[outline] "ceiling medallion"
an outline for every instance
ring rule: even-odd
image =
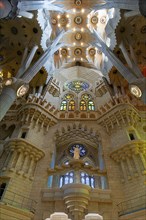
[[[130,89],[131,95],[132,93],[135,97],[140,98],[142,95],[142,93],[139,87],[135,85],[130,85]]]
[[[67,51],[64,47],[61,51],[61,55],[63,56],[67,56]]]
[[[82,50],[80,48],[76,48],[74,52],[74,53],[76,56],[80,56],[82,54]]]
[[[63,16],[64,17],[61,17],[59,21],[62,26],[65,26],[66,25],[68,21],[67,18]]]
[[[75,39],[78,41],[80,41],[82,38],[82,34],[79,32],[78,31],[75,35]]]
[[[77,25],[81,24],[83,20],[81,16],[76,16],[74,20],[74,21]]]
[[[52,18],[51,21],[52,24],[55,25],[57,24],[57,20],[54,18]]]
[[[91,23],[93,24],[97,24],[98,23],[98,19],[97,16],[93,16],[91,19]]]
[[[100,19],[100,22],[103,24],[105,24],[106,20],[106,16],[102,16]]]
[[[91,48],[89,51],[90,56],[94,56],[96,52],[94,48]]]
[[[80,6],[82,4],[82,0],[75,0],[74,3],[76,6]]]

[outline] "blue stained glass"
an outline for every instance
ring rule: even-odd
[[[66,176],[65,179],[65,184],[68,184],[69,180],[68,176]]]
[[[72,81],[66,84],[65,86],[66,88],[71,90],[77,93],[79,93],[79,92],[87,90],[89,88],[89,84],[83,81],[77,80],[73,81]]]
[[[79,144],[74,144],[70,147],[69,151],[72,157],[73,157],[74,153],[74,150],[77,146],[79,148],[80,152],[80,157],[81,157],[85,156],[87,152],[85,147],[83,146],[85,145]]]
[[[70,178],[70,179],[69,183],[73,183],[73,178]]]
[[[60,187],[62,187],[63,183],[63,177],[61,177],[60,180]]]

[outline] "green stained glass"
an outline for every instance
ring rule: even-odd
[[[88,100],[92,99],[91,95],[87,94],[83,94],[82,96],[82,100],[88,101]]]
[[[95,106],[93,101],[89,101],[88,104],[88,110],[94,111],[95,110]]]
[[[60,110],[65,110],[63,111],[67,110],[67,101],[65,100],[63,100],[60,107]]]

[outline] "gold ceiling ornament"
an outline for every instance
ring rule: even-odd
[[[83,18],[80,16],[76,16],[74,20],[74,22],[78,25],[79,25],[83,22]]]
[[[66,26],[68,22],[68,18],[64,16],[63,16],[59,19],[59,23],[62,25],[60,26]]]
[[[75,39],[78,41],[80,41],[82,38],[82,34],[79,32],[78,31],[75,35]]]
[[[67,56],[68,52],[67,53],[67,49],[63,48],[61,51],[61,55],[63,56]]]
[[[82,0],[75,0],[74,3],[76,6],[81,6],[82,4]]]
[[[56,18],[52,18],[51,21],[52,24],[55,25],[57,24],[57,19]]]
[[[96,50],[93,48],[92,47],[89,51],[89,55],[92,56],[94,56],[96,54]]]
[[[97,16],[93,16],[91,19],[91,23],[93,24],[97,24],[98,22],[98,17]]]
[[[80,48],[76,48],[74,51],[74,53],[76,56],[80,56],[82,54],[82,50]]]
[[[107,23],[106,22],[106,16],[102,16],[100,19],[100,22],[103,24]]]

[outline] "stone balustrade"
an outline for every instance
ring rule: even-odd
[[[119,164],[122,175],[122,182],[125,182],[126,180],[130,180],[134,177],[136,177],[140,175],[141,174],[146,174],[146,141],[138,140],[134,140],[121,147],[119,147],[111,153],[110,157]]]
[[[18,175],[23,175],[23,176],[32,180],[34,175],[35,169],[38,161],[45,155],[43,151],[38,148],[27,141],[23,139],[12,139],[5,143],[4,147],[4,151],[5,157],[4,155],[5,160],[2,167],[2,172],[7,172],[7,176],[9,172],[14,172]]]

